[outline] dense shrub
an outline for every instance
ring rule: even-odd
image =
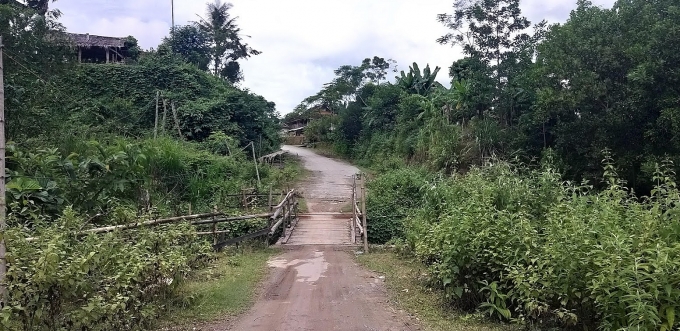
[[[533,170],[501,162],[481,168],[472,169],[469,173],[431,182],[421,189],[423,200],[404,222],[406,248],[430,267],[433,284],[444,290],[453,303],[464,309],[478,309],[502,319],[526,323],[538,322],[562,326],[598,327],[604,330],[634,329],[643,330],[670,330],[679,325],[674,316],[680,308],[680,223],[678,205],[680,195],[672,179],[675,175],[668,163],[657,167],[655,174],[656,187],[650,197],[638,198],[620,181],[610,159],[605,162],[605,190],[593,191],[592,186],[561,182],[559,173],[547,165]],[[371,207],[376,214],[403,204],[398,196],[389,207],[387,202]],[[401,183],[419,182],[422,177],[416,172],[402,171]],[[394,185],[392,193],[385,192],[391,188],[382,183],[380,194],[386,196],[400,194],[400,186]]]
[[[257,187],[256,170],[251,157],[232,145],[230,155],[216,155],[207,150],[217,148],[214,141],[205,142],[204,146],[193,143],[180,142],[165,138],[156,140],[133,140],[117,138],[108,141],[82,141],[62,144],[58,147],[38,149],[11,143],[8,148],[8,198],[9,212],[17,223],[13,225],[29,226],[37,221],[56,219],[67,206],[71,206],[78,212],[89,217],[100,214],[95,223],[111,223],[114,215],[126,210],[133,214],[128,218],[117,217],[117,221],[128,222],[139,213],[152,213],[166,215],[187,212],[190,204],[193,211],[210,211],[215,205],[223,209],[234,206],[229,195],[238,194],[243,187]],[[262,165],[261,174],[263,187],[283,181],[278,171]]]
[[[382,244],[394,238],[399,238],[403,236],[403,227],[402,222],[412,209],[418,208],[422,204],[423,189],[426,185],[429,177],[424,171],[407,168],[403,168],[389,172],[375,180],[369,182],[368,187],[367,206],[369,242]]]
[[[67,209],[58,221],[30,232],[15,228],[7,231],[9,269],[7,273],[8,297],[0,313],[0,329],[33,331],[52,330],[141,330],[153,322],[154,318],[164,311],[166,303],[176,295],[178,286],[191,269],[201,265],[201,259],[209,253],[210,247],[196,239],[195,230],[188,225],[165,226],[154,231],[144,230],[84,236],[75,235],[85,224],[71,209]],[[26,236],[38,236],[36,240],[28,242]]]

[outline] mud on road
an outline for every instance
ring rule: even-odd
[[[281,331],[306,330],[340,330],[347,331],[364,330],[387,331],[418,330],[411,322],[404,312],[393,309],[388,303],[382,279],[375,274],[362,269],[353,261],[352,252],[338,250],[331,247],[315,247],[310,246],[288,251],[269,262],[273,272],[261,297],[254,307],[228,330]]]

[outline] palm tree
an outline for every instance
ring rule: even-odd
[[[260,52],[251,48],[246,44],[242,42],[242,38],[240,34],[240,29],[236,23],[237,17],[232,17],[230,11],[233,6],[231,3],[215,0],[215,3],[207,3],[207,18],[203,18],[197,23],[198,27],[210,36],[212,47],[211,62],[213,74],[220,77],[225,78],[234,83],[241,79],[240,67],[237,61],[251,56],[260,54]]]

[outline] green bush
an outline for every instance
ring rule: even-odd
[[[192,268],[200,266],[202,259],[208,256],[210,247],[196,239],[195,230],[188,225],[165,226],[154,231],[142,230],[83,236],[76,235],[85,222],[70,209],[66,209],[63,216],[56,223],[28,233],[16,228],[10,229],[6,234],[8,245],[7,299],[0,313],[0,330],[52,330],[144,330],[166,307],[166,303],[176,295],[178,286]],[[27,235],[38,236],[36,240],[30,242],[25,239]]]
[[[560,175],[548,163],[537,169],[518,167],[502,162],[480,168],[473,168],[467,174],[433,180],[428,180],[416,171],[406,169],[381,176],[372,183],[369,215],[384,215],[388,212],[400,211],[406,216],[403,223],[406,248],[429,266],[432,285],[443,290],[452,303],[463,309],[478,309],[500,319],[566,327],[597,327],[603,330],[672,330],[680,325],[674,316],[680,309],[680,211],[678,204],[680,194],[673,180],[672,164],[666,163],[655,168],[656,187],[650,197],[637,198],[619,179],[610,159],[605,159],[604,191],[593,191],[592,186],[561,182]],[[377,234],[380,241],[395,233],[394,223],[372,219],[370,234]]]
[[[403,168],[388,172],[374,180],[368,183],[367,209],[368,221],[367,220],[369,241],[373,243],[383,244],[389,241],[403,236],[403,228],[402,221],[414,209],[420,207],[424,195],[423,190],[427,183],[429,177],[424,171],[408,168]]]
[[[43,148],[37,149],[15,144],[8,145],[8,198],[9,212],[18,223],[13,225],[30,226],[36,222],[47,221],[59,217],[66,206],[73,206],[74,210],[84,215],[103,215],[94,220],[95,224],[109,224],[115,211],[121,208],[140,213],[151,212],[162,215],[175,215],[187,212],[190,203],[193,211],[210,211],[215,205],[224,210],[234,206],[235,202],[229,196],[240,192],[241,188],[258,188],[256,170],[250,155],[236,148],[228,147],[230,155],[216,155],[202,148],[222,150],[218,141],[212,141],[201,145],[162,138],[155,140],[130,140],[117,138],[110,141],[89,141],[65,144],[59,148]],[[275,170],[268,166],[261,166],[262,189],[281,182],[280,170]],[[117,219],[124,222],[132,219]]]

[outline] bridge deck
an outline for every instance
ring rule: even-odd
[[[350,226],[350,220],[352,215],[336,213],[320,213],[316,214],[301,214],[297,223],[293,229],[289,239],[285,244],[288,245],[352,245]]]

